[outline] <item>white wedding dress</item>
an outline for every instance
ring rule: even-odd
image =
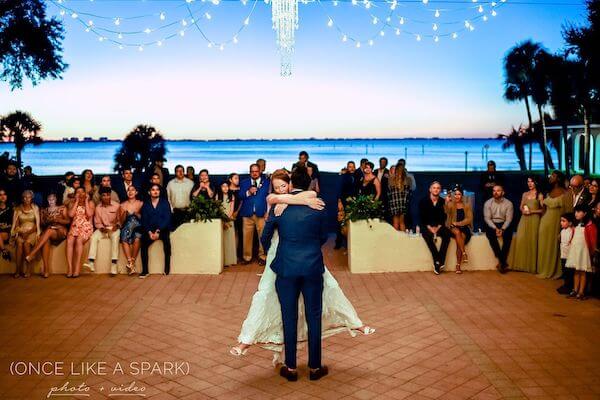
[[[267,257],[265,269],[259,283],[257,292],[253,296],[252,301],[246,318],[242,325],[241,331],[237,342],[250,345],[258,345],[266,349],[278,352],[282,351],[284,341],[283,336],[283,329],[280,305],[275,286],[276,275],[269,266],[276,255],[279,239],[275,231]],[[322,338],[328,337],[347,330],[352,336],[356,336],[356,330],[363,325],[354,308],[342,291],[338,283],[325,266],[322,312]],[[304,307],[302,296],[300,294],[298,320],[298,343],[307,342],[307,327],[304,315]]]

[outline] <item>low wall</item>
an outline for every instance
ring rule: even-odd
[[[432,271],[433,265],[433,260],[425,242],[421,236],[412,236],[403,232],[396,231],[390,224],[376,220],[350,222],[348,238],[348,263],[351,273],[411,272],[418,271]],[[463,270],[494,270],[498,262],[494,255],[486,236],[474,234],[466,247],[469,263],[463,265]],[[451,240],[446,259],[446,270],[454,271],[456,263],[456,246],[455,241]],[[438,247],[442,241],[438,240]]]
[[[222,272],[223,266],[222,225],[220,221],[214,221],[205,223],[187,223],[182,225],[175,231],[171,233],[172,254],[170,273],[175,274],[218,274]],[[95,273],[100,274],[110,273],[111,262],[110,255],[110,239],[101,239],[98,246],[97,257],[95,263]],[[66,239],[57,246],[52,246],[51,263],[51,273],[56,274],[66,274],[67,270],[66,249]],[[149,247],[149,274],[162,274],[164,270],[164,255],[162,243],[156,242]],[[10,246],[13,261],[9,262],[0,258],[0,274],[13,274],[16,270],[14,249]],[[128,273],[125,267],[126,259],[120,247],[118,263],[120,273]],[[41,269],[42,263],[41,254],[33,262],[33,272],[38,274]],[[81,261],[83,263],[87,259],[90,242],[88,241],[84,248]],[[136,261],[136,271],[141,273],[141,254]],[[83,268],[81,273],[88,273]]]

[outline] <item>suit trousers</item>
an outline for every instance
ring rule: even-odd
[[[322,308],[323,280],[323,274],[300,277],[283,277],[277,276],[275,284],[281,308],[284,335],[285,353],[285,365],[294,370],[297,366],[297,337],[298,315],[298,300],[301,292],[303,296],[308,333],[308,367],[314,369],[321,368]]]
[[[243,259],[246,261],[251,261],[253,254],[254,234],[255,230],[257,231],[259,240],[259,257],[261,260],[265,260],[266,256],[260,240],[265,223],[265,218],[254,215],[251,217],[243,217]]]
[[[438,250],[434,240],[434,236],[429,230],[425,228],[421,231],[423,239],[424,239],[433,257],[434,263],[438,263],[443,266],[445,263],[447,251],[450,241],[452,234],[447,227],[443,226],[437,231],[437,236],[441,238],[442,242],[440,249]]]
[[[170,232],[166,231],[160,231],[158,240],[161,240],[163,245],[164,257],[165,264],[164,269],[165,274],[169,275],[170,269],[171,246],[170,239]],[[141,239],[141,247],[142,269],[142,274],[148,274],[148,254],[149,248],[154,242],[149,236],[148,232],[144,232],[144,233]]]
[[[97,249],[98,243],[101,239],[105,238],[109,238],[111,242],[111,261],[115,261],[118,259],[119,253],[120,230],[111,231],[106,234],[103,233],[98,229],[93,232],[91,238],[88,258],[94,261],[97,257]]]
[[[495,229],[494,229],[486,225],[485,232],[494,253],[499,262],[502,267],[507,267],[507,260],[513,235],[513,232],[510,226],[505,230],[504,230],[502,235],[503,243],[501,247],[497,238]],[[503,223],[494,223],[499,229],[502,227]]]

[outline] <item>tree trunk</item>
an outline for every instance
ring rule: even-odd
[[[564,170],[568,177],[570,174],[570,156],[568,142],[568,127],[564,120],[561,126],[561,138],[560,138],[563,149],[565,156],[564,166],[561,165],[560,168]],[[560,156],[559,161],[563,160]]]
[[[530,107],[529,103],[528,98],[526,95],[524,99],[525,103],[527,112],[528,120],[529,123],[528,130],[530,134],[533,132],[533,125]],[[532,143],[530,140],[529,147],[529,170],[532,170]],[[531,134],[530,137],[532,136]]]
[[[521,171],[526,171],[527,169],[527,165],[525,159],[525,152],[524,148],[522,144],[515,144],[515,152],[518,158],[519,165]]]
[[[591,122],[589,118],[590,114],[588,111],[588,107],[584,107],[584,155],[583,159],[584,163],[584,175],[588,176],[590,171],[590,144]]]
[[[547,144],[547,137],[545,121],[543,114],[542,106],[538,104],[537,106],[539,115],[540,116],[540,120],[542,124],[543,136],[543,140],[540,144],[541,149],[544,159],[544,177],[549,175],[548,167],[554,170],[554,166],[550,151],[549,150]]]

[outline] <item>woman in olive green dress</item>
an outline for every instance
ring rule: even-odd
[[[514,256],[513,260],[510,264],[512,270],[533,273],[537,273],[537,253],[540,217],[543,212],[541,205],[541,201],[543,201],[543,195],[539,192],[536,178],[532,176],[527,178],[528,191],[523,193],[520,208],[522,214],[518,226],[515,240],[513,241],[514,251]]]
[[[537,268],[538,276],[542,278],[550,278],[554,279],[560,277],[562,273],[560,261],[558,242],[558,236],[560,232],[560,216],[567,211],[568,205],[567,197],[568,193],[564,187],[564,176],[560,172],[554,171],[549,179],[551,189],[549,193],[543,200],[544,213],[540,221],[539,228],[539,236],[537,256]]]

